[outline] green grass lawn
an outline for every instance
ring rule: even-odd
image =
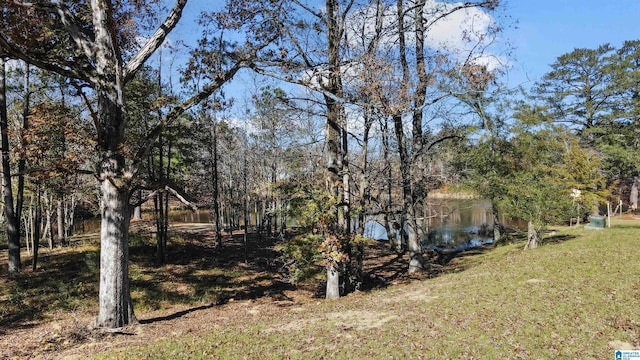
[[[382,290],[353,295],[334,301],[319,300],[266,313],[249,311],[239,318],[221,320],[215,330],[165,338],[140,346],[133,346],[96,355],[96,358],[117,359],[312,359],[331,358],[356,359],[374,358],[477,359],[613,359],[615,347],[640,345],[640,221],[614,221],[614,228],[602,230],[563,229],[537,249],[524,251],[520,243],[503,246],[483,254],[455,259],[465,270]]]

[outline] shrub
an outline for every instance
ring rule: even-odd
[[[281,254],[280,259],[282,262],[281,270],[285,273],[285,279],[290,283],[295,285],[299,282],[313,277],[323,271],[323,267],[321,263],[321,254],[318,248],[324,239],[322,235],[314,234],[308,234],[295,237],[275,246],[275,250]]]

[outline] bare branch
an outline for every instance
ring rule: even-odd
[[[125,83],[132,79],[135,75],[135,74],[146,61],[162,44],[168,35],[175,27],[178,23],[182,15],[182,12],[188,0],[177,0],[176,5],[160,27],[156,31],[154,34],[132,59],[131,58],[124,68],[124,81]]]
[[[155,190],[148,194],[137,202],[130,205],[136,207],[141,205],[147,201],[152,199],[158,194],[167,192],[176,197],[179,201],[188,206],[194,211],[197,211],[198,209],[197,205],[189,201],[182,195],[179,192],[168,185],[165,185],[164,187]]]
[[[276,39],[275,35],[253,48],[240,58],[237,58],[233,66],[222,72],[218,73],[214,80],[203,88],[200,92],[175,107],[155,126],[149,132],[143,144],[137,152],[135,158],[139,161],[146,158],[150,151],[155,140],[166,127],[170,125],[180,117],[184,113],[210,96],[221,88],[225,84],[233,78],[240,69],[250,67],[250,62],[257,57],[258,52],[266,47]],[[134,168],[138,164],[133,164]]]
[[[302,3],[298,0],[293,0],[293,2],[305,10],[319,19],[323,19],[322,13],[315,11],[305,4]]]

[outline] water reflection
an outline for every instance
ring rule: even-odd
[[[423,248],[442,251],[461,251],[487,244],[493,243],[492,231],[493,225],[490,202],[476,199],[429,199],[429,206],[423,218],[418,219],[426,234],[423,241]],[[213,223],[213,215],[206,209],[195,212],[188,210],[170,211],[170,222],[189,223]],[[388,240],[387,231],[381,223],[381,219],[376,217],[369,217],[366,222],[364,228],[364,237],[380,240]],[[82,230],[99,229],[100,219],[91,219],[75,225],[82,226]],[[143,218],[148,219],[153,218],[153,213],[144,213]],[[295,226],[294,219],[288,219],[288,226]],[[255,217],[252,217],[250,224],[255,224]]]
[[[487,244],[493,243],[492,231],[493,225],[490,201],[474,199],[430,199],[428,209],[424,217],[420,219],[420,225],[424,226],[425,237],[423,241],[423,248],[442,251],[461,251]],[[370,218],[364,228],[364,236],[379,240],[388,240],[387,233],[383,225],[374,218]]]
[[[425,248],[433,250],[448,250],[461,251],[487,244],[493,243],[492,231],[493,223],[490,202],[476,199],[438,199],[430,201],[427,219],[427,234],[423,242]]]
[[[213,217],[209,210],[199,210],[195,211],[187,210],[173,210],[169,212],[169,222],[188,223],[213,223]]]

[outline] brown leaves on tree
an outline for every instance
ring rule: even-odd
[[[26,159],[29,166],[29,174],[36,179],[41,180],[74,174],[88,162],[88,149],[93,147],[87,136],[77,136],[87,131],[86,127],[75,119],[72,110],[63,104],[59,103],[39,103],[33,107],[29,120],[31,126],[27,129],[22,129],[23,146],[15,149],[17,157]],[[82,143],[77,139],[85,139]]]

